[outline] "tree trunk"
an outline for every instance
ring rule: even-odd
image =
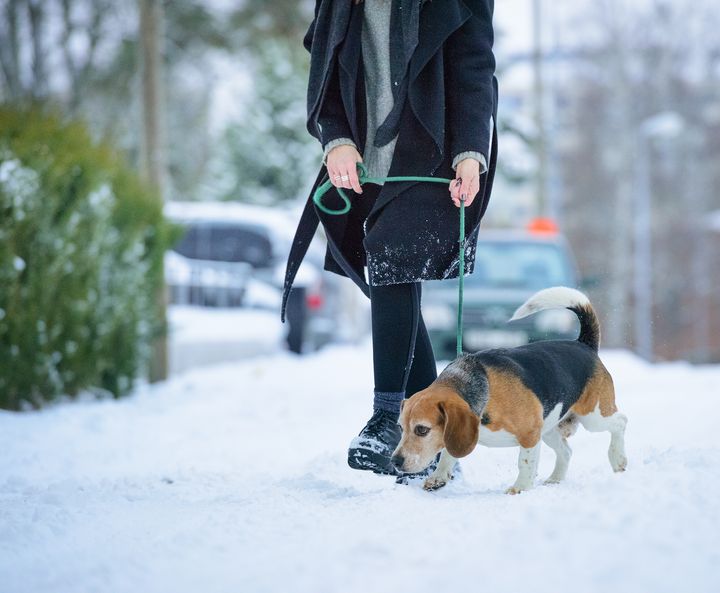
[[[166,189],[166,175],[164,153],[164,132],[162,123],[164,102],[162,78],[162,45],[164,36],[162,0],[139,0],[140,16],[140,45],[142,56],[143,151],[141,161],[141,170],[143,175],[156,189],[160,199],[164,200]],[[149,376],[150,380],[154,382],[166,379],[168,375],[168,356],[166,323],[167,291],[163,280],[157,299],[158,313],[161,317],[163,330],[154,344]]]

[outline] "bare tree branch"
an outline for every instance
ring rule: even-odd
[[[70,46],[70,40],[74,31],[74,25],[72,21],[72,0],[62,0],[63,32],[61,40],[61,47],[68,76],[71,82],[71,89],[76,88],[78,75],[76,66],[72,54]]]
[[[93,11],[91,21],[87,30],[88,44],[88,48],[85,61],[79,69],[77,79],[72,92],[72,101],[70,107],[72,111],[76,110],[80,103],[83,92],[88,83],[92,73],[95,68],[95,62],[98,45],[100,41],[104,23],[110,8],[108,2],[93,2]]]
[[[45,54],[42,41],[45,16],[43,5],[41,0],[29,0],[27,5],[29,20],[32,45],[32,70],[33,80],[29,87],[33,96],[38,99],[46,96],[48,87],[45,64]]]
[[[2,24],[8,28],[0,37],[0,64],[6,85],[6,95],[4,98],[10,100],[17,100],[22,94],[22,84],[20,75],[19,60],[18,20],[20,10],[23,0],[8,0],[5,10],[5,17]]]

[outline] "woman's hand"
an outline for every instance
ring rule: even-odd
[[[340,188],[353,189],[357,194],[362,194],[362,190],[359,181],[356,163],[362,161],[362,157],[355,147],[351,145],[345,144],[334,147],[327,153],[326,164],[331,182],[336,187]],[[345,175],[345,180],[341,179]]]
[[[480,164],[476,159],[468,158],[458,162],[456,169],[456,177],[450,184],[449,189],[452,200],[456,207],[460,207],[461,203],[461,196],[465,196],[465,206],[470,206],[475,198],[479,190],[479,175]]]

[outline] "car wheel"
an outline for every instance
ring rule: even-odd
[[[303,345],[306,337],[305,332],[307,313],[305,301],[306,289],[303,287],[295,287],[291,289],[288,299],[286,310],[286,316],[288,323],[288,333],[286,338],[289,351],[300,354],[303,352]]]

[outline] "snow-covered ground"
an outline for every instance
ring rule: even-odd
[[[302,359],[286,353],[191,371],[163,385],[142,388],[127,400],[62,404],[38,413],[0,413],[0,592],[95,593],[189,593],[473,591],[613,593],[720,592],[720,447],[718,443],[720,367],[695,368],[685,364],[646,365],[624,352],[604,351],[603,357],[615,377],[620,408],[628,415],[628,472],[615,476],[607,462],[608,435],[580,432],[571,440],[574,453],[567,482],[508,497],[503,491],[515,478],[516,450],[479,448],[463,461],[464,478],[430,494],[416,485],[396,485],[393,479],[350,470],[345,464],[346,446],[369,415],[371,386],[371,352],[367,343],[361,347],[336,347]],[[540,476],[550,473],[553,453],[544,448]]]
[[[277,311],[237,308],[214,308],[193,306],[173,305],[168,307],[169,329],[169,349],[170,371],[172,376],[190,369],[215,363],[233,362],[244,358],[264,355],[275,352],[286,347],[284,340],[287,329],[281,322]]]

